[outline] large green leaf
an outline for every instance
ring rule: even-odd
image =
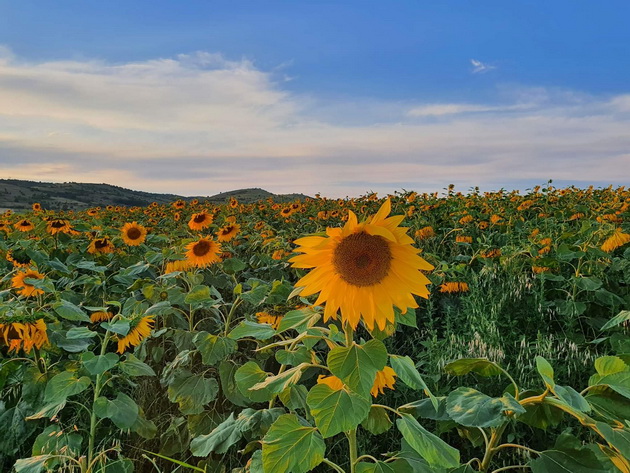
[[[234,404],[243,407],[247,406],[249,404],[248,399],[241,394],[236,383],[235,376],[238,367],[234,362],[225,360],[219,363],[219,370],[220,382],[223,395]]]
[[[601,415],[610,419],[625,420],[630,422],[630,404],[626,398],[615,392],[610,390],[603,390],[603,391],[587,395],[586,399],[595,411]]]
[[[359,345],[353,342],[351,346],[347,347],[337,347],[331,350],[328,355],[328,366],[332,373],[339,378],[352,390],[364,396],[369,394],[374,382],[377,371],[382,370],[387,362],[387,351],[383,343],[375,338],[362,345]]]
[[[361,424],[366,430],[374,435],[379,435],[389,430],[393,424],[387,412],[383,407],[377,406],[371,406],[368,416]]]
[[[549,362],[544,358],[540,356],[536,356],[535,361],[537,370],[541,376],[547,388],[553,391],[555,387],[554,374],[553,368]]]
[[[116,399],[110,400],[102,396],[96,399],[93,407],[97,415],[101,418],[109,418],[119,428],[123,430],[131,428],[137,420],[139,408],[135,401],[127,395],[123,393],[118,393]]]
[[[630,320],[630,310],[624,310],[611,319],[605,324],[602,326],[601,330],[606,330],[619,325],[629,320]]]
[[[74,372],[68,371],[63,371],[52,378],[46,386],[45,395],[45,402],[59,404],[66,400],[69,397],[81,393],[90,386],[91,382],[89,377],[85,376],[78,378]]]
[[[519,413],[525,413],[524,409],[513,397],[492,398],[474,389],[466,387],[460,387],[448,395],[447,400],[447,411],[452,420],[464,426],[471,427],[497,427],[506,421],[505,413],[508,411]]]
[[[236,351],[237,345],[236,341],[230,338],[210,334],[206,332],[200,332],[193,337],[193,342],[201,354],[203,363],[206,365],[212,366],[221,361],[227,359],[228,356]]]
[[[221,454],[226,453],[228,449],[242,438],[242,433],[241,431],[243,420],[239,421],[234,416],[232,412],[229,417],[208,434],[200,436],[192,440],[189,448],[194,456],[206,457],[213,452]]]
[[[255,402],[268,402],[274,395],[269,391],[271,390],[265,388],[256,390],[249,390],[255,385],[262,382],[267,378],[268,374],[260,368],[258,364],[253,361],[249,361],[238,369],[234,376],[238,389],[243,396]]]
[[[593,453],[586,449],[572,450],[568,452],[557,450],[548,450],[541,452],[539,457],[529,462],[528,465],[531,469],[532,473],[594,473],[607,471],[597,459]]]
[[[299,309],[287,312],[282,318],[277,329],[277,333],[282,333],[291,329],[302,332],[311,327],[321,318],[321,314],[309,307],[303,309]]]
[[[597,372],[600,376],[604,376],[624,371],[629,370],[630,368],[622,359],[616,356],[604,356],[596,359],[594,363],[595,368]]]
[[[133,377],[142,376],[156,376],[156,374],[152,368],[148,365],[140,360],[132,354],[128,353],[125,360],[118,365],[119,369],[126,374]]]
[[[589,381],[589,385],[594,386],[606,386],[625,397],[630,399],[630,371],[624,371],[602,376],[597,374],[593,375]]]
[[[194,375],[186,370],[177,374],[168,388],[168,395],[170,402],[178,402],[180,411],[184,414],[196,414],[200,413],[204,410],[204,406],[215,399],[218,393],[219,389],[217,380],[213,378],[206,378],[201,374]]]
[[[235,340],[239,340],[243,338],[253,338],[259,340],[266,340],[274,336],[276,332],[270,324],[262,324],[251,321],[243,321],[238,325],[229,333],[228,337]]]
[[[68,301],[62,300],[53,304],[53,308],[58,315],[63,318],[68,320],[75,321],[90,322],[90,317],[79,307]]]
[[[251,391],[265,390],[273,394],[279,394],[289,387],[296,384],[300,380],[303,370],[309,365],[304,363],[289,369],[279,374],[268,376],[260,382],[248,389]]]
[[[91,352],[85,352],[81,357],[83,365],[91,375],[95,375],[102,374],[115,366],[119,360],[119,356],[114,353],[107,353],[103,355],[95,355]]]
[[[390,355],[390,362],[399,379],[413,389],[422,390],[430,399],[436,409],[437,409],[437,401],[422,378],[411,358],[407,356]]]
[[[406,442],[425,460],[432,466],[443,468],[457,468],[460,464],[460,454],[458,450],[452,447],[438,437],[429,432],[420,425],[416,419],[409,414],[401,414],[400,418],[396,422],[397,426]]]
[[[325,444],[322,437],[314,427],[302,425],[294,414],[286,414],[279,417],[273,424],[263,439],[262,456],[264,473],[305,473],[311,470],[321,463],[324,458],[325,450]]]
[[[366,419],[370,411],[371,401],[367,398],[353,392],[348,391],[344,389],[336,390],[331,389],[328,385],[322,384],[317,384],[309,392],[307,398],[307,403],[318,428],[324,438],[330,437],[342,432],[346,432],[355,428]]]
[[[447,373],[458,376],[464,375],[473,372],[481,375],[485,377],[500,375],[503,373],[502,369],[495,363],[487,359],[479,358],[466,358],[457,360],[446,365],[444,369]]]

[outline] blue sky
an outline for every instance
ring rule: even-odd
[[[3,177],[107,182],[147,190],[199,195],[255,185],[276,192],[300,191],[338,196],[402,189],[437,190],[453,181],[459,188],[525,187],[554,179],[579,185],[629,184],[622,171],[630,171],[630,37],[628,1],[585,2],[565,1],[445,1],[423,2],[321,1],[178,2],[162,1],[18,1],[0,1],[0,173]]]

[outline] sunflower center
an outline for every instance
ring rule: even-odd
[[[193,220],[194,220],[195,223],[203,223],[206,219],[206,214],[199,214],[195,216]]]
[[[211,247],[210,243],[204,240],[202,240],[195,244],[193,248],[193,252],[195,256],[200,257],[204,256],[209,252]]]
[[[61,220],[56,220],[51,223],[51,227],[54,228],[61,228],[65,226],[65,222]]]
[[[135,227],[131,227],[127,232],[127,237],[131,240],[135,240],[141,237],[141,230]]]
[[[379,235],[370,235],[364,232],[360,232],[351,235],[343,239],[336,248],[333,254],[332,264],[343,280],[352,285],[362,287],[375,285],[382,281],[388,275],[391,265],[392,255],[387,241]]]
[[[104,239],[99,239],[95,241],[95,248],[100,249],[107,247],[109,243],[108,240]]]

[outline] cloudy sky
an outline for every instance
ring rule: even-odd
[[[454,183],[459,190],[528,188],[552,178],[557,185],[630,185],[630,3],[626,0],[576,3],[572,0],[507,2],[503,0],[467,1],[236,1],[232,2],[111,0],[107,2],[0,0],[0,178],[58,181],[104,182],[140,190],[202,196],[244,187],[261,187],[276,193],[299,192],[337,197],[400,190],[435,191]]]

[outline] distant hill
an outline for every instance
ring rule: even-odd
[[[7,179],[0,179],[0,212],[9,209],[16,211],[29,210],[33,202],[39,202],[44,209],[65,210],[79,210],[92,207],[112,205],[127,206],[146,206],[153,202],[163,204],[170,203],[178,199],[191,200],[195,198],[218,204],[223,203],[233,197],[244,203],[252,202],[272,197],[279,202],[291,201],[309,197],[302,194],[293,194],[277,195],[259,188],[242,189],[206,196],[185,197],[181,195],[152,193],[132,190],[108,184],[78,183],[74,182],[60,183],[54,183]]]

